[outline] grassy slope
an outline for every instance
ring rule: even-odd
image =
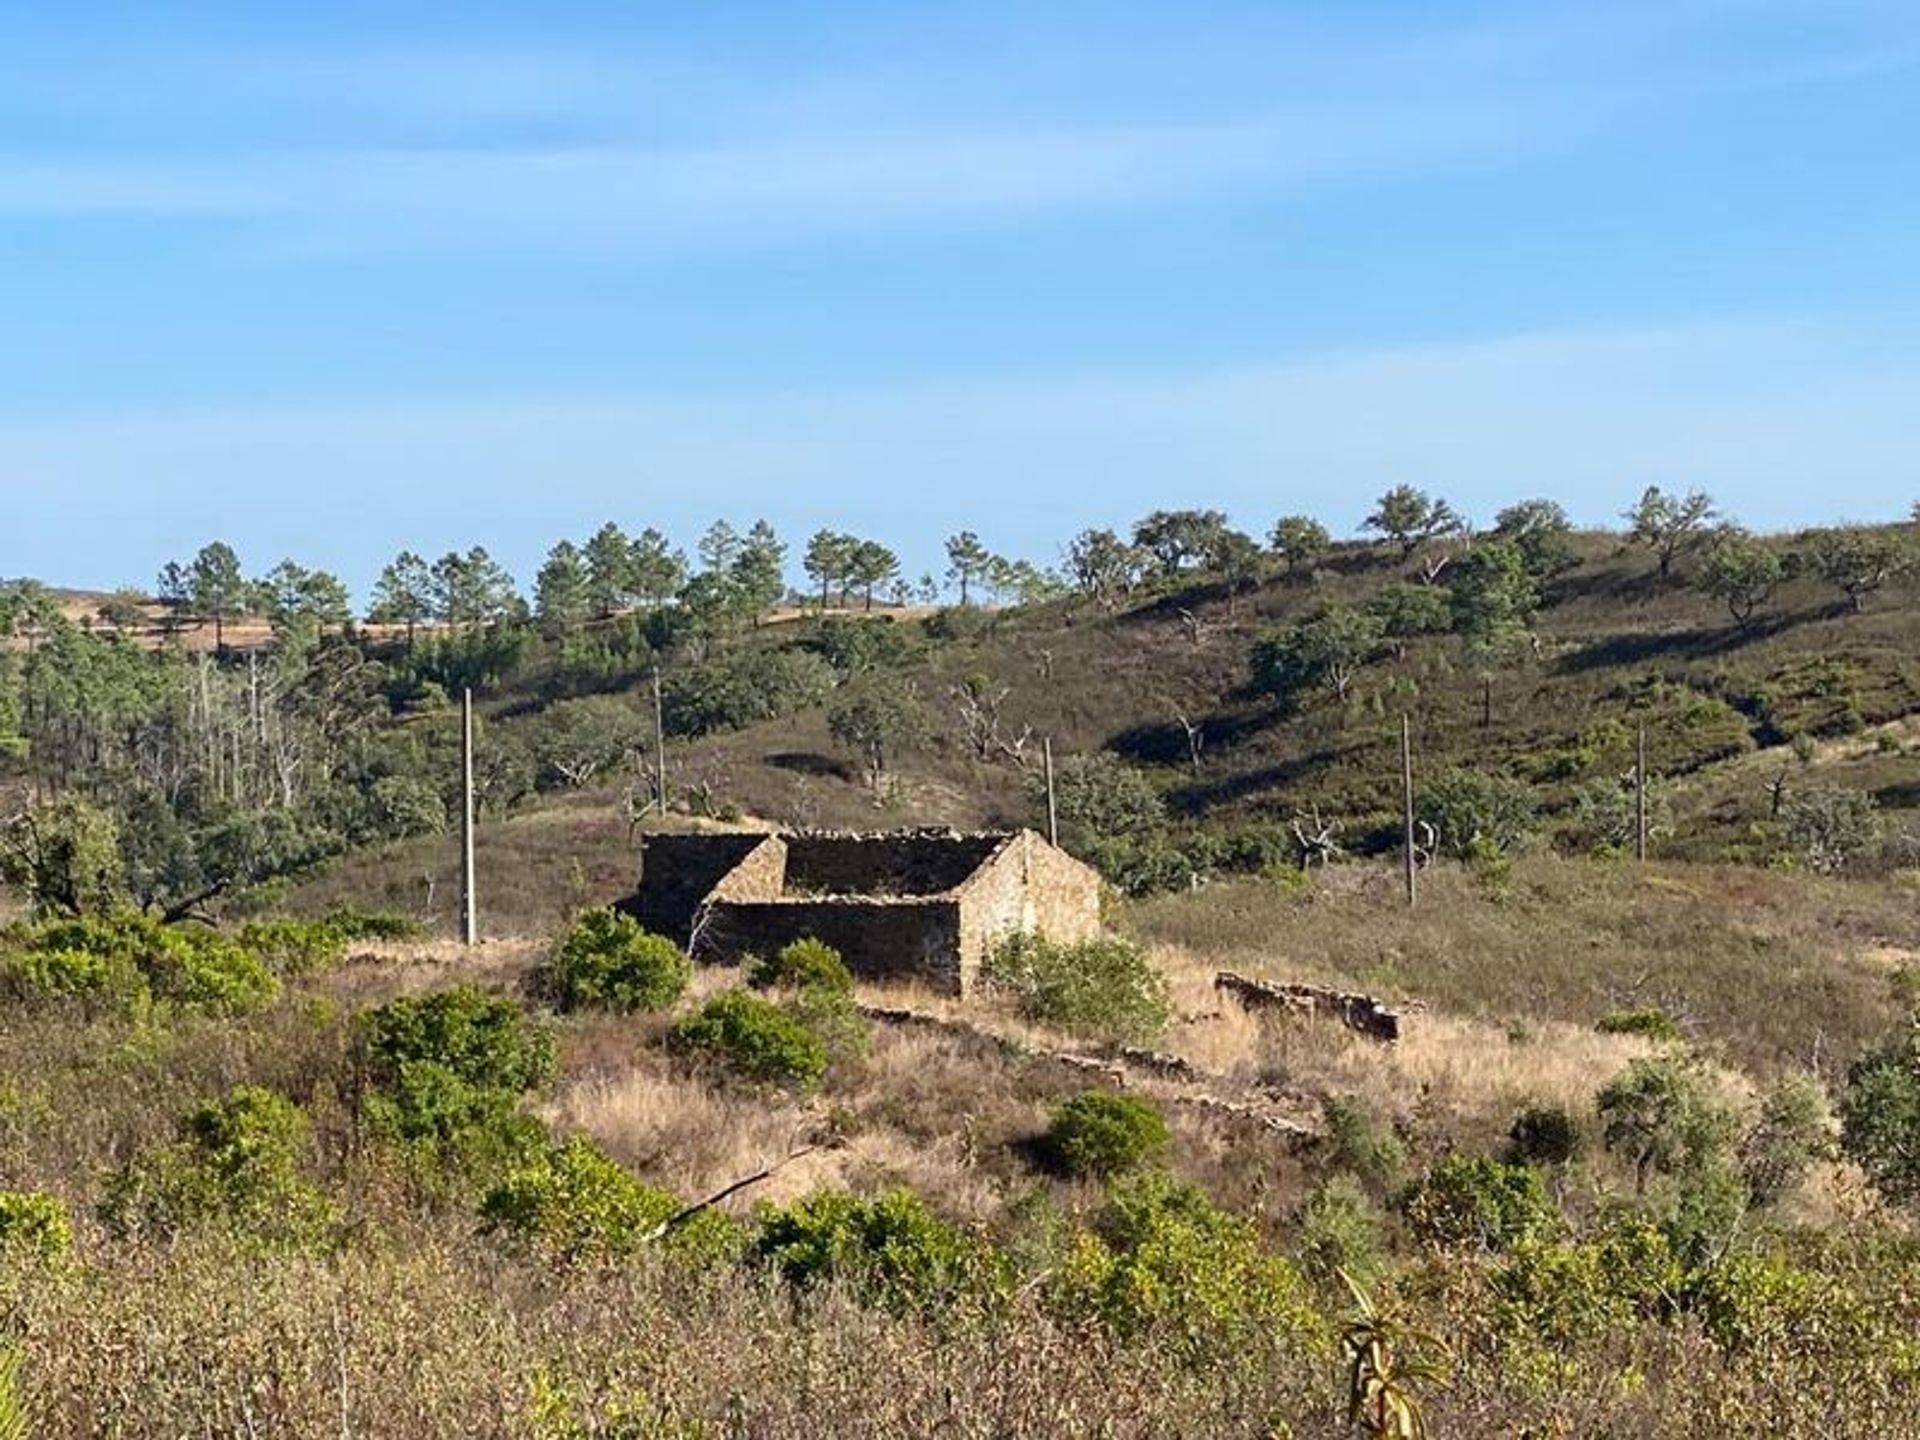
[[[1632,764],[1630,726],[1647,720],[1655,772],[1671,778],[1676,831],[1663,850],[1676,858],[1718,859],[1770,810],[1766,782],[1783,769],[1793,785],[1821,781],[1870,788],[1889,809],[1920,807],[1920,767],[1901,719],[1920,712],[1920,617],[1910,592],[1889,593],[1855,616],[1812,580],[1793,584],[1743,633],[1707,598],[1656,577],[1651,558],[1608,535],[1582,537],[1579,565],[1549,588],[1539,655],[1494,677],[1488,725],[1484,685],[1449,638],[1428,639],[1363,672],[1344,708],[1318,698],[1291,717],[1244,691],[1249,648],[1263,631],[1411,577],[1377,550],[1343,549],[1315,581],[1275,579],[1233,599],[1204,581],[1111,615],[1077,601],[982,616],[970,638],[921,642],[907,670],[935,717],[933,742],[900,762],[898,791],[884,806],[858,781],[818,710],[673,748],[674,782],[683,795],[702,785],[743,813],[777,823],[872,828],[919,822],[974,826],[1032,822],[1024,775],[1008,763],[978,763],[966,751],[948,694],[959,679],[980,674],[1007,688],[1006,731],[1053,735],[1058,754],[1109,747],[1150,769],[1177,815],[1196,824],[1287,821],[1298,807],[1318,802],[1357,839],[1388,828],[1397,799],[1397,714],[1413,713],[1423,773],[1454,763],[1509,770],[1537,781],[1548,805],[1562,805],[1582,780],[1617,778]],[[620,793],[610,788],[543,800],[482,832],[483,875],[495,919],[507,930],[542,929],[571,902],[614,895],[632,866]],[[348,862],[307,894],[358,896],[420,912],[433,874],[436,921],[450,916],[457,870],[452,844],[426,840]],[[1795,731],[1826,738],[1808,766],[1782,742]],[[1203,729],[1201,765],[1189,766],[1180,715]],[[779,643],[794,633],[779,625],[747,643]]]

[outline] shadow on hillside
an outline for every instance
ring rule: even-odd
[[[828,778],[851,782],[856,778],[851,767],[836,758],[815,752],[794,751],[769,754],[764,757],[764,763],[771,768],[819,778]]]
[[[1180,786],[1167,793],[1169,808],[1181,815],[1201,814],[1212,807],[1234,803],[1262,793],[1298,783],[1337,760],[1343,752],[1337,748],[1322,750],[1237,774]]]
[[[1188,764],[1190,760],[1188,732],[1175,720],[1138,724],[1118,732],[1107,741],[1106,748],[1131,761],[1148,764]],[[1269,730],[1288,717],[1279,706],[1257,710],[1233,712],[1219,711],[1200,716],[1194,721],[1202,736],[1203,753],[1236,746],[1245,740]]]
[[[1555,668],[1561,674],[1570,675],[1617,667],[1638,665],[1661,659],[1698,659],[1719,656],[1774,637],[1814,616],[1790,613],[1752,620],[1744,629],[1734,624],[1715,629],[1662,632],[1620,632],[1592,642],[1560,660]]]

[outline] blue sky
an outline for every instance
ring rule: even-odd
[[[1548,493],[1586,522],[1608,522],[1645,484],[1706,487],[1755,527],[1902,514],[1920,491],[1920,16],[1911,0],[1622,0],[1556,3],[794,3],[78,4],[8,8],[0,33],[0,572],[92,585],[148,581],[161,562],[220,534],[261,571],[286,554],[365,583],[391,551],[485,544],[527,579],[550,542],[612,518],[693,539],[711,518],[769,518],[795,541],[823,523],[887,538],[916,572],[964,525],[998,548],[1047,562],[1070,532],[1166,505],[1218,506],[1256,530],[1295,510],[1350,530],[1389,484],[1425,485],[1482,520],[1511,498]]]

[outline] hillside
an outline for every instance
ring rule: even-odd
[[[1361,853],[1398,843],[1399,715],[1411,716],[1422,782],[1459,767],[1526,783],[1546,842],[1579,854],[1601,842],[1578,815],[1580,795],[1618,785],[1633,769],[1635,732],[1644,724],[1657,801],[1657,853],[1670,859],[1765,859],[1781,852],[1779,813],[1789,795],[1833,786],[1871,794],[1888,832],[1907,830],[1920,800],[1920,611],[1905,588],[1875,596],[1862,613],[1813,576],[1793,580],[1745,627],[1679,575],[1662,581],[1653,556],[1610,535],[1576,536],[1572,566],[1547,582],[1526,643],[1495,664],[1476,664],[1447,633],[1388,639],[1356,673],[1344,700],[1313,690],[1291,705],[1250,692],[1250,655],[1261,638],[1333,607],[1362,607],[1419,579],[1381,547],[1345,547],[1306,578],[1269,574],[1236,593],[1207,576],[1161,587],[1110,610],[1085,599],[869,623],[882,637],[842,683],[884,674],[919,697],[925,733],[892,759],[884,793],[876,793],[826,724],[830,702],[669,745],[670,782],[680,809],[789,825],[870,828],[901,824],[1036,824],[1040,737],[1051,736],[1057,759],[1105,751],[1146,775],[1164,800],[1169,848],[1199,836],[1236,836],[1257,856],[1290,856],[1294,816],[1318,810]],[[585,888],[596,896],[631,868],[627,805],[634,774],[614,768],[615,781],[552,794],[483,827],[483,851],[498,855],[497,907],[509,928],[523,915],[515,891],[554,895]],[[374,889],[386,902],[416,909],[426,873],[450,896],[449,849],[429,839],[358,861],[319,887],[326,896]],[[985,760],[972,743],[957,692],[967,685],[993,698],[998,739],[1022,746],[990,745]],[[746,653],[806,649],[819,622],[801,616],[742,637]],[[488,702],[507,736],[536,723],[546,699],[510,691]],[[651,719],[644,684],[629,692],[643,749]],[[1204,876],[1222,864],[1200,856],[1172,873]]]
[[[1660,565],[1616,536],[1578,535],[1492,638],[1473,630],[1471,550],[1341,545],[1296,577],[1273,561],[1002,607],[760,614],[702,631],[678,604],[544,628],[511,620],[405,637],[277,625],[264,649],[221,655],[50,625],[21,660],[10,765],[27,837],[52,833],[0,923],[0,1317],[44,1433],[219,1433],[591,1435],[1350,1435],[1355,1334],[1433,1434],[1914,1434],[1920,1060],[1904,1028],[1920,999],[1920,608],[1900,584],[1853,603],[1794,559],[1745,624],[1698,587],[1706,554]],[[830,952],[698,965],[598,908],[631,890],[640,840],[655,827],[1037,824],[1041,737],[1053,741],[1065,842],[1107,873],[1100,941],[1004,954],[967,998],[847,975]],[[477,687],[481,946],[455,944],[457,717],[449,693]],[[1396,864],[1400,716],[1408,716],[1433,851],[1409,908]],[[1635,862],[1619,823],[1640,727],[1651,755],[1652,859]],[[1342,1023],[1345,1003],[1390,1007],[1399,1037],[1386,1044]],[[1248,986],[1314,985],[1348,1000],[1259,1007]],[[657,666],[671,806],[650,805]],[[1302,851],[1294,821],[1338,834],[1339,853]],[[1312,641],[1356,633],[1338,675]]]

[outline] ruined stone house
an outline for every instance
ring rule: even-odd
[[[981,833],[928,830],[860,834],[835,832],[660,834],[644,842],[639,886],[620,906],[650,930],[671,937],[701,958],[727,960],[771,952],[796,939],[811,936],[837,948],[854,974],[865,979],[919,981],[965,996],[994,944],[1010,933],[1024,931],[1066,943],[1093,937],[1099,930],[1099,874],[1029,830]]]

